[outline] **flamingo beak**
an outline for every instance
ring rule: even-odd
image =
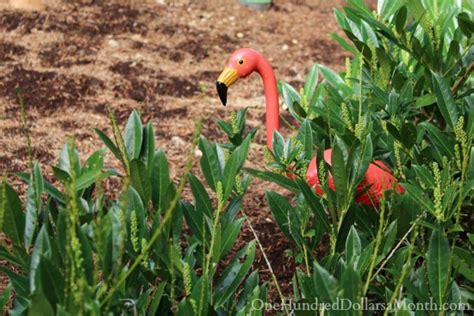
[[[228,67],[226,67],[220,75],[217,80],[216,84],[216,88],[220,99],[223,105],[225,106],[227,102],[227,93],[228,87],[229,87],[239,78],[238,74],[236,70]]]

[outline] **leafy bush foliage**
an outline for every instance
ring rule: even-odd
[[[349,0],[349,6],[334,14],[350,42],[333,33],[333,38],[355,56],[347,62],[345,73],[340,75],[320,64],[312,66],[303,87],[299,91],[285,82],[280,82],[280,89],[289,112],[301,125],[296,135],[286,141],[278,132],[274,134],[273,150],[269,155],[269,171],[249,170],[252,175],[277,183],[295,193],[295,197],[289,200],[277,192],[267,191],[267,199],[274,217],[283,232],[295,245],[297,252],[292,255],[305,266],[294,276],[294,299],[304,301],[335,302],[337,298],[346,298],[358,303],[364,297],[369,297],[371,302],[394,303],[397,299],[402,308],[409,303],[430,302],[430,298],[440,307],[444,303],[465,303],[472,299],[473,270],[471,217],[474,177],[474,149],[471,144],[474,133],[474,110],[472,92],[473,47],[472,43],[473,23],[471,5],[466,2],[446,1],[379,1],[377,12],[372,12],[359,0]],[[378,159],[389,165],[406,192],[402,195],[388,190],[381,204],[374,209],[355,203],[356,190],[370,162]],[[313,156],[322,157],[325,148],[332,148],[332,167],[321,160],[317,163],[318,174],[324,193],[321,199],[307,185],[305,179],[307,165]],[[314,251],[325,235],[329,235],[331,249],[320,259]],[[329,174],[333,175],[336,191],[330,190],[327,185]],[[291,181],[287,176],[292,173],[298,179]]]
[[[9,267],[0,267],[9,278],[16,297],[10,314],[47,315],[111,314],[124,313],[152,315],[174,313],[183,315],[219,313],[224,314],[246,314],[252,299],[266,299],[266,288],[259,283],[258,270],[250,271],[255,255],[255,241],[231,252],[245,219],[236,217],[249,182],[248,176],[242,178],[241,168],[246,158],[251,138],[250,134],[230,149],[200,137],[198,125],[185,171],[178,185],[171,181],[167,158],[163,150],[154,150],[155,135],[151,123],[143,125],[137,112],[132,112],[122,136],[113,118],[114,142],[101,130],[96,131],[107,147],[123,165],[124,175],[115,170],[104,170],[104,148],[94,153],[82,165],[73,141],[67,143],[61,153],[58,165],[53,168],[56,179],[62,183],[62,190],[43,179],[39,165],[35,163],[30,174],[19,174],[28,184],[26,205],[22,205],[19,196],[6,181],[2,181],[0,199],[1,229],[11,242],[11,246],[1,245],[0,257],[9,262]],[[209,191],[200,180],[189,172],[194,155],[194,148],[198,143],[203,155],[201,161],[202,170],[218,202],[214,206]],[[104,194],[103,179],[115,175],[121,179],[122,189],[117,199],[108,199]],[[189,182],[195,202],[191,204],[181,197],[185,182]],[[227,263],[223,271],[217,274],[219,263],[225,259]],[[183,229],[185,222],[190,231]]]
[[[0,186],[0,227],[11,243],[0,245],[0,257],[10,265],[0,267],[11,283],[0,299],[5,304],[12,289],[15,295],[11,314],[55,314],[59,315],[94,314],[262,315],[263,311],[251,309],[254,299],[268,300],[266,286],[259,281],[258,271],[252,269],[258,239],[237,250],[234,245],[247,216],[237,216],[252,176],[276,183],[292,194],[267,190],[266,197],[276,223],[294,247],[285,254],[294,257],[299,266],[293,278],[293,299],[297,302],[333,303],[342,298],[358,303],[365,297],[371,303],[398,303],[397,314],[407,314],[409,303],[472,304],[474,273],[472,218],[474,179],[474,110],[472,94],[473,46],[472,4],[467,1],[379,1],[376,13],[372,12],[359,0],[348,0],[349,6],[335,12],[336,19],[349,41],[333,33],[333,39],[354,56],[347,60],[346,71],[340,75],[318,63],[310,69],[304,86],[299,90],[282,81],[279,87],[288,110],[300,125],[295,135],[286,139],[276,131],[272,150],[266,153],[268,170],[242,169],[255,131],[246,129],[244,110],[232,115],[230,122],[218,122],[229,143],[218,144],[201,137],[198,123],[184,171],[178,183],[172,182],[165,152],[155,149],[155,135],[151,124],[143,125],[137,112],[132,113],[122,134],[112,114],[113,139],[97,130],[106,147],[92,154],[83,166],[72,140],[66,144],[53,171],[61,187],[55,186],[44,179],[38,164],[32,164],[31,173],[18,174],[28,185],[24,203],[5,179]],[[355,203],[357,191],[370,162],[379,160],[390,166],[405,192],[386,191],[381,202],[373,207]],[[320,159],[317,165],[323,196],[318,195],[306,182],[307,165],[313,156],[322,157],[325,148],[332,148],[332,166]],[[103,182],[107,177],[119,177],[122,188],[116,199],[106,197]],[[196,145],[202,153],[200,165],[206,184],[190,172]],[[107,149],[121,162],[123,171],[104,169],[104,153]],[[187,182],[194,198],[192,204],[181,196]],[[329,189],[328,176],[333,176],[336,190]],[[348,309],[343,314],[362,314],[358,310]],[[416,311],[424,315],[431,311]]]

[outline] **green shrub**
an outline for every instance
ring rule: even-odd
[[[242,178],[241,168],[247,156],[251,134],[230,149],[200,137],[200,123],[197,127],[183,175],[177,185],[170,180],[168,163],[164,150],[154,150],[155,135],[151,123],[143,125],[137,112],[132,112],[122,135],[112,115],[115,143],[101,131],[96,131],[107,147],[123,165],[124,175],[118,171],[104,169],[104,148],[92,154],[82,167],[73,139],[67,143],[61,153],[58,165],[52,169],[56,178],[62,185],[62,189],[51,184],[43,178],[39,165],[35,163],[30,174],[18,174],[29,184],[25,203],[4,179],[0,187],[0,228],[12,243],[0,245],[0,257],[10,264],[0,269],[10,280],[9,288],[15,293],[11,315],[66,315],[137,314],[160,315],[172,313],[183,315],[219,313],[224,314],[246,314],[250,307],[249,302],[254,298],[266,299],[266,288],[260,284],[257,270],[251,271],[255,255],[255,241],[231,253],[245,219],[236,217],[249,182],[248,176]],[[201,161],[202,170],[217,199],[217,207],[213,203],[207,189],[199,179],[190,173],[195,147],[199,144],[203,154]],[[109,176],[117,176],[123,186],[116,200],[106,199],[102,181]],[[190,203],[181,197],[185,183],[189,183],[195,202]],[[219,263],[226,259],[226,268],[218,275]],[[3,304],[8,300],[8,295],[4,295]],[[190,230],[183,230],[185,222]]]
[[[444,303],[465,303],[472,299],[473,268],[471,215],[474,183],[474,110],[472,92],[472,76],[474,52],[472,44],[474,26],[471,3],[452,1],[379,1],[377,12],[372,12],[359,0],[348,0],[349,6],[335,12],[336,20],[351,42],[335,34],[333,38],[355,57],[347,60],[346,71],[340,75],[320,64],[312,67],[303,86],[299,91],[283,81],[279,87],[290,113],[301,125],[296,135],[287,140],[275,132],[268,170],[248,170],[250,174],[277,183],[296,194],[289,200],[277,192],[267,191],[267,199],[274,217],[282,231],[295,245],[294,258],[305,267],[294,276],[294,299],[302,301],[334,302],[339,298],[346,298],[356,302],[367,296],[372,303],[394,303],[397,299],[402,309],[409,303],[430,302],[430,298],[440,306]],[[372,160],[380,160],[389,165],[405,190],[404,195],[387,191],[381,204],[374,209],[354,202],[357,188],[368,165]],[[307,186],[305,177],[307,165],[314,154],[322,158],[324,148],[333,148],[332,166],[322,162],[317,166],[324,193],[323,197],[318,196]],[[330,243],[328,253],[318,255],[315,250],[325,235],[329,235]],[[336,193],[328,188],[327,176],[330,172],[334,178]],[[298,178],[294,182],[285,177],[291,172]]]

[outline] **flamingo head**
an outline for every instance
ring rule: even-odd
[[[225,68],[218,78],[216,84],[217,91],[221,101],[224,106],[226,105],[227,101],[227,89],[240,78],[245,78],[257,69],[258,63],[261,56],[258,52],[252,49],[248,48],[242,48],[237,50],[231,55]]]

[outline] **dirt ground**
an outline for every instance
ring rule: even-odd
[[[69,1],[75,4],[57,2],[53,5],[39,12],[17,10],[0,1],[0,174],[5,174],[21,189],[20,183],[12,177],[12,173],[26,170],[28,165],[26,139],[22,132],[19,107],[15,94],[15,87],[19,86],[23,91],[31,132],[34,158],[40,162],[47,178],[52,179],[51,165],[56,163],[60,151],[68,136],[75,135],[82,159],[102,145],[92,129],[99,128],[110,133],[106,104],[112,105],[122,127],[132,109],[138,109],[145,121],[152,121],[157,135],[157,147],[165,147],[174,177],[178,176],[188,149],[196,117],[202,117],[205,123],[203,134],[210,139],[223,139],[217,130],[216,119],[229,117],[230,111],[249,106],[248,125],[259,128],[259,133],[250,153],[249,164],[263,168],[262,150],[265,146],[264,119],[264,98],[260,79],[255,75],[229,89],[228,107],[222,107],[214,90],[215,81],[231,52],[238,47],[251,47],[261,51],[273,65],[278,79],[287,81],[299,88],[309,67],[318,62],[338,70],[342,69],[346,55],[329,37],[329,32],[338,31],[332,9],[343,4],[343,0],[296,0],[292,1],[276,0],[272,8],[264,12],[252,11],[240,5],[237,0],[123,1]],[[245,210],[252,220],[285,293],[291,294],[290,282],[296,264],[284,255],[284,250],[291,247],[276,227],[265,201],[261,182],[255,181],[245,201]],[[267,268],[259,252],[255,265],[261,270],[262,279],[271,283]],[[254,238],[247,226],[241,234],[240,244]],[[117,165],[108,155],[107,165]],[[3,276],[0,287],[5,287],[6,281]]]

